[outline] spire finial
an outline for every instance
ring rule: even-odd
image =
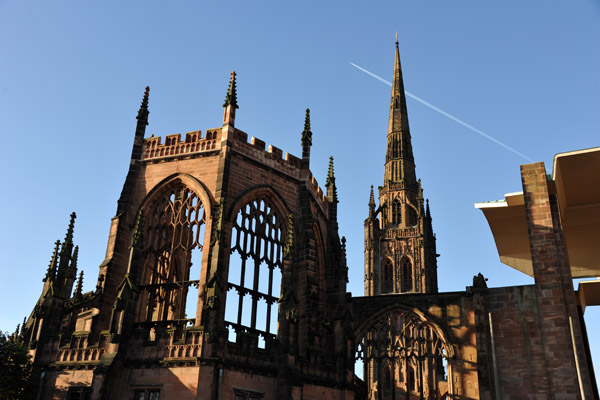
[[[333,156],[330,156],[329,161],[329,166],[328,173],[326,181],[326,186],[328,186],[331,184],[335,184],[334,168],[333,161],[334,160]]]
[[[231,106],[236,109],[240,108],[239,107],[237,103],[236,80],[236,72],[232,71],[229,85],[225,100],[223,107]]]
[[[82,293],[83,279],[84,274],[83,270],[81,270],[79,276],[74,293],[74,297],[76,298],[81,297]]]
[[[301,140],[304,147],[304,145],[311,146],[312,144],[312,134],[311,129],[310,114],[310,110],[308,107],[306,110],[305,118],[304,129],[302,133],[302,138]]]
[[[398,35],[397,31],[395,35],[396,41],[396,45],[397,47],[399,43],[398,40]]]
[[[69,276],[74,279],[76,278],[77,274],[77,267],[78,255],[79,247],[75,246],[71,260],[71,263],[69,269]]]
[[[426,218],[431,218],[431,214],[430,210],[429,201],[430,200],[426,199]]]
[[[327,194],[327,198],[330,203],[337,204],[338,202],[337,192],[337,188],[335,182],[334,170],[333,163],[333,156],[330,156],[329,168],[327,177],[326,182]]]
[[[49,279],[51,283],[54,279],[56,275],[56,270],[58,263],[58,251],[60,244],[60,240],[55,241],[55,247],[48,267],[46,275],[43,280],[44,283]]]
[[[142,102],[139,110],[136,119],[140,120],[144,120],[146,125],[148,125],[148,118],[149,112],[148,108],[149,92],[149,86],[146,86]]]
[[[74,223],[76,218],[76,214],[77,213],[73,212],[70,215],[70,220],[69,224],[65,238],[63,245],[63,250],[66,244],[72,244],[73,235],[74,227]]]
[[[374,216],[375,212],[375,205],[374,190],[373,185],[371,185],[370,190],[370,196],[368,205],[369,207],[369,215],[370,217]]]

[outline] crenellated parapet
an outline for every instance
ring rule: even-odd
[[[212,130],[208,130],[204,139],[200,131],[195,131],[186,133],[184,140],[181,140],[181,134],[166,135],[164,145],[160,136],[154,136],[145,139],[142,155],[142,160],[149,160],[169,158],[184,158],[193,154],[211,152],[220,149],[220,139],[221,131],[217,129]]]
[[[301,168],[302,164],[302,160],[295,156],[287,152],[283,156],[283,151],[277,147],[272,145],[268,145],[262,140],[252,136],[248,142],[248,134],[240,130],[236,129],[233,136],[234,141],[233,148],[236,152],[271,168],[275,170],[298,180],[302,180]],[[307,186],[313,197],[327,216],[328,204],[326,195],[311,171],[308,171],[308,176],[306,179]]]

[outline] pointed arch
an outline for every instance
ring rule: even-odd
[[[188,175],[178,174],[164,179],[151,190],[142,202],[140,210],[144,210],[142,242],[142,256],[135,272],[137,278],[138,286],[142,291],[136,314],[136,321],[150,323],[161,322],[169,326],[180,321],[185,324],[194,322],[193,315],[186,315],[186,307],[191,312],[197,304],[197,295],[189,298],[190,287],[198,288],[200,272],[191,276],[191,264],[201,265],[207,223],[210,219],[211,199],[207,191],[200,181]],[[194,263],[191,262],[194,254]]]
[[[392,374],[394,382],[392,387],[402,393],[414,395],[423,395],[427,385],[418,371],[428,370],[433,372],[433,382],[436,386],[434,390],[452,390],[452,361],[455,357],[455,351],[447,333],[432,316],[428,316],[419,309],[399,303],[395,303],[369,316],[356,328],[355,359],[364,363],[363,371],[365,383],[376,391],[382,386],[386,387],[387,375],[386,366],[391,365],[398,367],[398,374]],[[447,383],[440,369],[445,359],[447,363],[448,371]]]
[[[383,260],[382,267],[382,272],[381,283],[381,294],[392,293],[394,290],[394,266],[392,260],[387,257]]]
[[[227,271],[227,298],[225,304],[224,322],[230,333],[230,341],[242,331],[259,334],[259,347],[264,347],[267,340],[274,339],[277,333],[278,309],[278,301],[281,295],[281,285],[283,261],[283,249],[287,235],[287,227],[285,223],[288,219],[288,208],[280,196],[269,186],[257,186],[245,191],[233,203],[227,214],[228,226],[231,226],[229,259]]]
[[[406,226],[414,226],[418,224],[418,212],[416,208],[411,204],[407,202],[406,205]]]
[[[413,290],[413,264],[411,260],[408,256],[404,256],[401,260],[400,264],[401,268],[401,292],[408,292]]]

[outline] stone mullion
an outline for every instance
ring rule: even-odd
[[[229,248],[233,223],[225,220],[225,212],[233,203],[228,197],[229,184],[231,172],[231,150],[225,132],[228,128],[224,127],[222,134],[221,150],[219,157],[213,207],[211,211],[211,220],[216,221],[210,225],[210,239],[207,254],[206,270],[204,273],[206,277],[206,289],[199,299],[199,306],[203,303],[201,321],[204,328],[204,342],[201,356],[206,357],[223,357],[222,351],[228,335],[224,325],[225,304],[227,292],[227,279],[225,269],[220,266],[226,265],[229,256],[225,250]],[[213,386],[216,387],[218,374],[217,365],[215,365]],[[215,390],[210,397],[215,400],[217,395]]]

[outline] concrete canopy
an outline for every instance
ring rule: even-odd
[[[552,181],[548,181],[549,194],[556,194],[558,201],[562,227],[565,238],[573,278],[580,278],[600,276],[600,204],[600,147],[558,154],[554,158]],[[502,201],[476,203],[475,207],[483,211],[492,231],[501,262],[510,266],[528,275],[533,276],[532,265],[525,213],[523,193],[508,193]]]

